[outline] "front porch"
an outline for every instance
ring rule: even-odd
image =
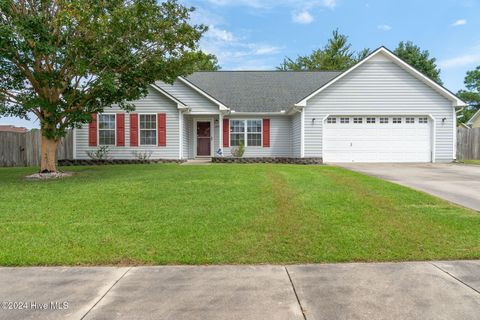
[[[223,114],[194,114],[186,113],[182,115],[183,126],[183,133],[181,141],[182,157],[184,159],[210,159],[214,157],[222,156],[223,150],[223,135],[221,134],[223,131]]]

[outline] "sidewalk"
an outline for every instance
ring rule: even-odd
[[[0,298],[3,302],[0,312],[0,319],[219,319],[367,319],[480,319],[480,261],[450,261],[446,262],[371,263],[278,266],[274,265],[256,266],[170,266],[148,267],[56,267],[0,268]],[[13,306],[18,310],[4,310]]]

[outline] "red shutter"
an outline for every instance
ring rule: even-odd
[[[134,147],[138,146],[138,114],[132,113],[130,115],[130,146],[134,146]]]
[[[229,147],[229,119],[223,119],[223,147]]]
[[[158,130],[158,146],[166,147],[166,114],[164,113],[158,113],[158,124],[157,122]]]
[[[270,147],[270,119],[265,119],[267,118],[263,119],[263,147]]]
[[[89,124],[89,146],[97,146],[97,114],[93,114],[91,115],[92,119],[91,122]]]
[[[125,146],[125,115],[122,113],[118,113],[116,116],[116,145],[119,146]]]

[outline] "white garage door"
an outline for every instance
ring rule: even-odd
[[[329,116],[324,123],[323,157],[325,162],[431,162],[431,120],[425,116]]]

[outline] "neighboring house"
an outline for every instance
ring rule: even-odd
[[[480,128],[480,108],[469,120],[467,123],[467,125],[471,128]]]
[[[318,157],[330,162],[447,162],[456,159],[456,108],[466,105],[460,99],[404,62],[383,46],[346,72],[288,72],[276,71],[198,72],[184,78],[180,77],[173,85],[158,82],[152,85],[146,98],[135,102],[136,112],[126,113],[115,106],[96,116],[91,124],[75,130],[75,159],[88,159],[87,153],[103,145],[110,145],[110,156],[115,159],[135,159],[137,153],[148,152],[152,159],[192,159],[200,157],[231,156],[231,149],[243,142],[245,146],[245,157]]]
[[[28,129],[24,127],[17,127],[13,125],[0,125],[0,132],[11,132],[20,133],[24,133],[28,132]]]

